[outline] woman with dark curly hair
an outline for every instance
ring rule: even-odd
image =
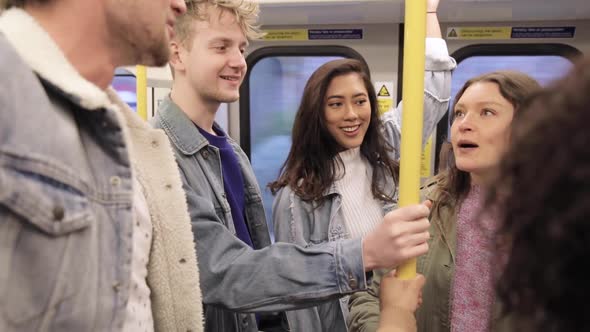
[[[499,243],[507,243],[511,249],[504,271],[499,280],[498,294],[505,311],[516,318],[516,331],[590,331],[588,303],[590,288],[587,281],[590,271],[587,262],[590,257],[590,133],[590,60],[576,66],[569,75],[541,92],[524,105],[513,128],[511,146],[501,165],[489,206],[500,206]],[[506,261],[506,257],[498,256],[498,261]]]
[[[496,222],[493,214],[479,215],[487,188],[491,185],[498,165],[510,142],[510,129],[514,115],[518,113],[524,100],[540,88],[539,84],[529,76],[515,71],[499,71],[478,76],[466,82],[455,98],[451,122],[451,141],[446,170],[434,178],[422,191],[424,198],[432,200],[429,252],[418,258],[417,270],[427,278],[423,290],[423,303],[416,313],[417,330],[426,332],[451,331],[486,331],[495,320],[493,316],[495,297],[493,285],[494,270],[490,265],[494,251],[493,238]],[[376,275],[368,292],[355,294],[351,297],[349,322],[352,331],[375,331],[379,322],[379,292],[382,273]],[[392,298],[402,295],[393,291],[404,288],[384,286],[385,293],[381,296],[383,303],[392,302]],[[396,282],[392,275],[383,278],[383,284]]]

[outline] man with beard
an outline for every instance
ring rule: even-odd
[[[202,314],[197,265],[185,198],[171,148],[164,134],[151,128],[129,109],[109,86],[116,66],[139,64],[160,66],[167,63],[175,19],[187,10],[183,0],[0,0],[0,77],[0,200],[0,331],[202,331]]]

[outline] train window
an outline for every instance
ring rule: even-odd
[[[452,99],[467,80],[481,74],[497,70],[517,70],[525,73],[538,80],[541,85],[545,85],[565,75],[572,66],[572,59],[581,54],[578,50],[570,46],[562,44],[491,44],[487,45],[471,45],[456,51],[452,56],[457,60],[457,67],[453,73],[451,90]],[[450,135],[449,119],[448,114],[441,121],[437,128],[437,136],[435,154],[435,169],[438,169],[439,154],[443,141],[448,140]],[[450,106],[454,102],[451,98]]]
[[[269,182],[276,180],[280,168],[286,159],[291,143],[291,131],[295,114],[298,108],[304,87],[308,79],[317,68],[328,61],[343,58],[355,58],[364,61],[358,53],[347,47],[335,46],[331,48],[303,47],[269,47],[255,51],[247,59],[250,70],[242,86],[240,104],[240,144],[249,157],[263,195],[263,201],[270,230],[272,235],[272,224],[271,211],[273,196],[267,188]]]
[[[111,84],[122,100],[128,104],[135,112],[137,105],[136,86],[136,79],[135,75],[131,72],[125,69],[117,68]]]
[[[517,70],[525,73],[536,79],[541,85],[545,85],[563,76],[568,72],[572,65],[571,61],[563,56],[555,55],[513,55],[509,56],[473,56],[465,59],[459,63],[453,74],[451,92],[453,98],[467,80],[479,75],[497,70]]]

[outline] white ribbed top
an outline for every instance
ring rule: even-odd
[[[371,189],[372,167],[366,159],[361,156],[359,147],[341,152],[339,155],[344,164],[345,170],[345,175],[340,179],[336,181],[336,187],[342,196],[342,209],[346,227],[351,238],[357,238],[362,237],[371,231],[382,221],[383,215],[382,203],[378,200],[374,198]]]

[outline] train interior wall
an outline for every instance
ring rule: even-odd
[[[264,26],[265,29],[363,29],[363,40],[309,41],[255,41],[250,44],[248,54],[262,47],[276,46],[323,45],[341,45],[350,47],[362,55],[370,67],[373,81],[387,81],[393,83],[394,93],[394,103],[397,96],[399,40],[399,33],[400,25],[396,23],[386,24],[324,25]],[[583,20],[579,21],[505,22],[442,22],[440,27],[445,35],[448,27],[517,26],[521,27],[558,26],[576,26],[575,38],[546,38],[524,39],[483,39],[455,40],[447,39],[448,49],[452,53],[466,46],[477,44],[488,44],[537,43],[560,43],[573,46],[583,53],[590,53],[590,20]],[[171,75],[168,67],[148,68],[148,117],[153,114],[152,104],[157,109],[157,104],[168,92],[171,85]],[[222,121],[227,121],[228,133],[237,140],[240,136],[239,117],[239,103],[233,103],[223,107],[225,108]],[[134,72],[135,68],[129,67],[130,72]]]

